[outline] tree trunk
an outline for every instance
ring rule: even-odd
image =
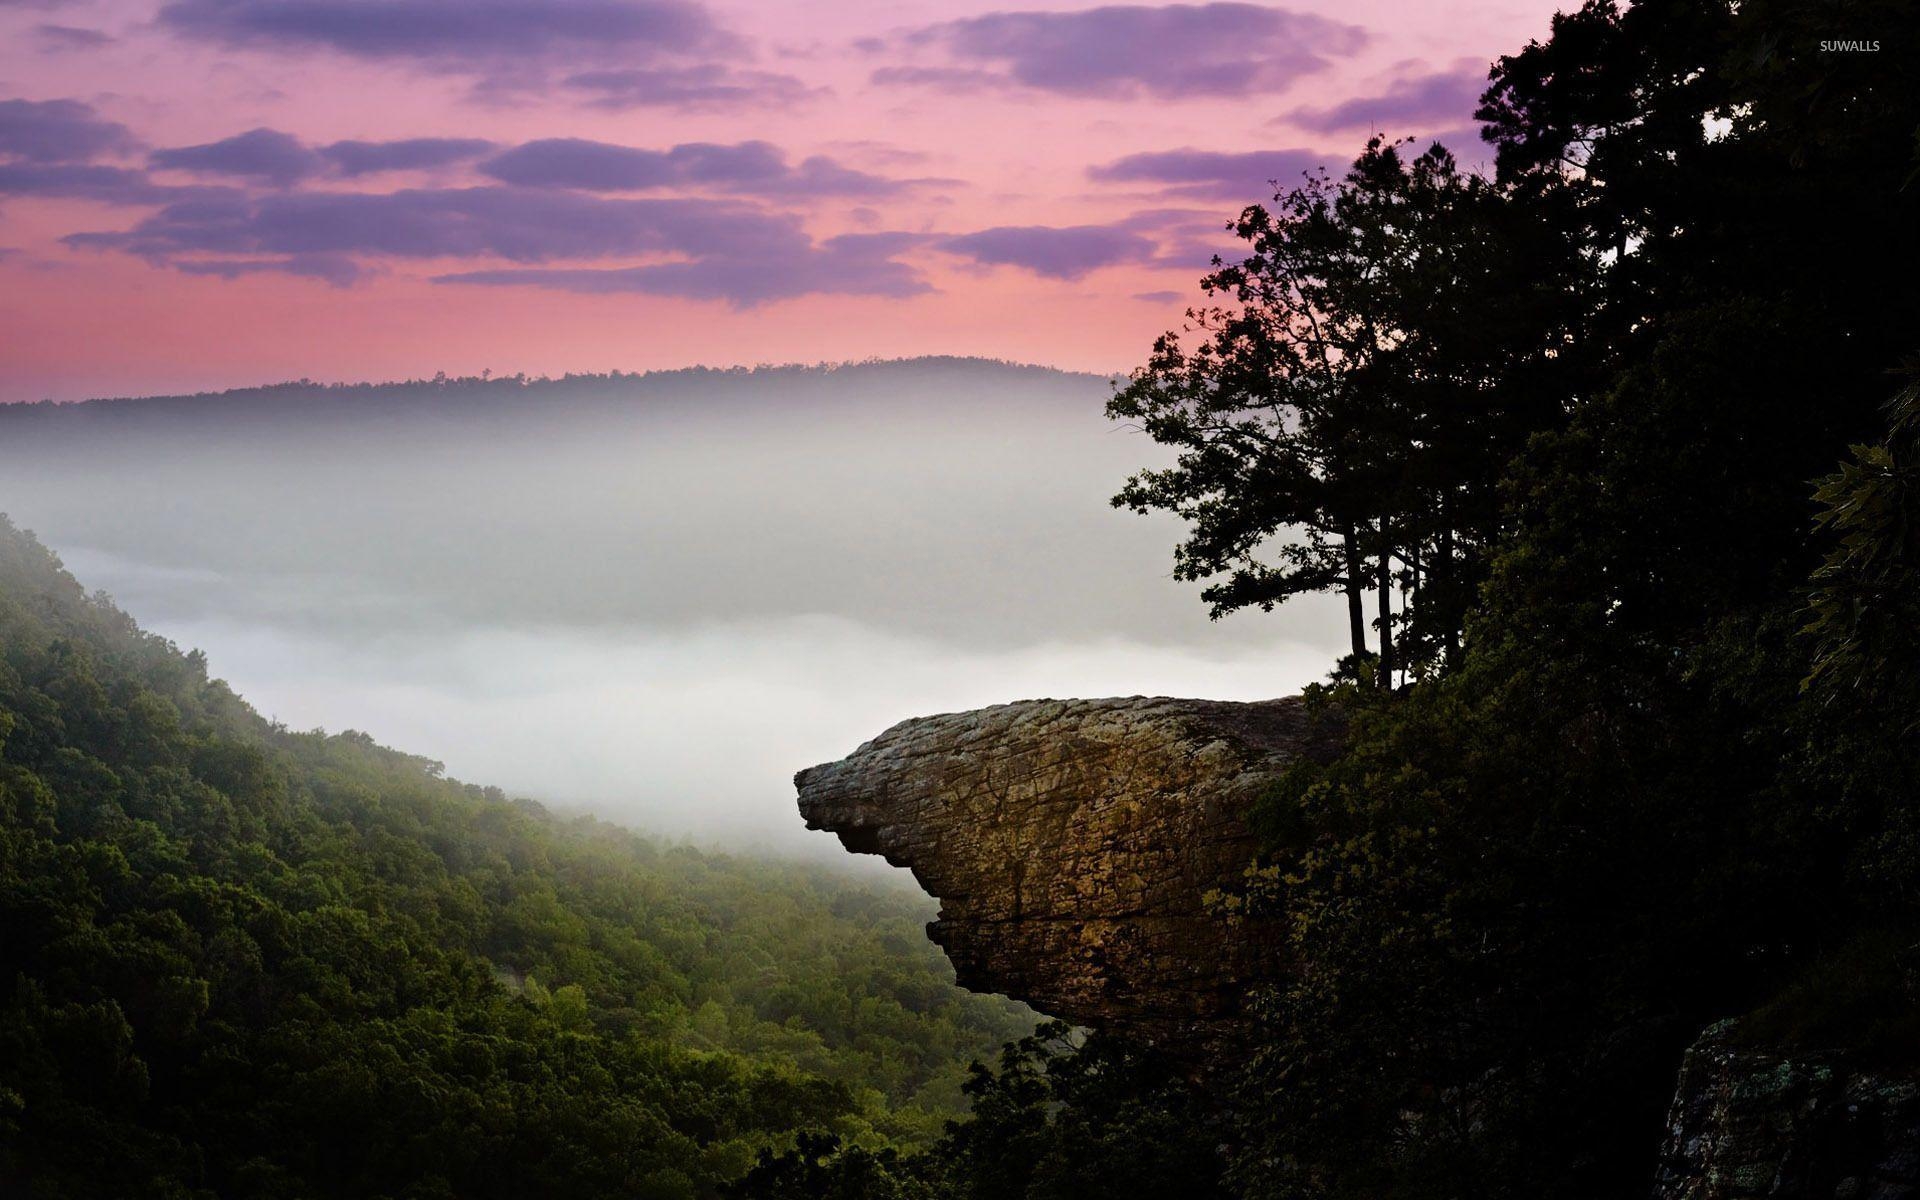
[[[1391,628],[1392,611],[1391,598],[1391,551],[1387,536],[1387,527],[1384,520],[1381,525],[1382,544],[1378,560],[1378,616],[1380,652],[1379,659],[1379,683],[1383,690],[1391,689],[1394,664],[1394,652]]]
[[[1368,655],[1365,627],[1363,569],[1354,526],[1350,521],[1342,532],[1346,567],[1345,592],[1347,601],[1350,630],[1351,648],[1356,664]]]

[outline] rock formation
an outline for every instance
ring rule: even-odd
[[[942,906],[928,933],[951,957],[963,986],[1024,999],[1042,1011],[1083,1025],[1110,1027],[1149,1041],[1199,1070],[1232,1054],[1249,983],[1282,970],[1272,937],[1256,927],[1231,929],[1206,910],[1206,893],[1236,884],[1254,856],[1246,815],[1253,801],[1293,760],[1329,754],[1339,734],[1332,720],[1314,718],[1299,699],[1238,703],[1139,697],[1123,699],[1025,702],[901,722],[841,760],[799,772],[800,808],[810,828],[832,830],[851,849],[906,866]]]
[[[1654,1193],[1655,1200],[1748,1200],[1822,1197],[1837,1200],[1898,1200],[1920,1196],[1920,1083],[1910,1075],[1866,1071],[1837,1054],[1788,1054],[1738,1045],[1734,1022],[1713,1026],[1687,1054],[1680,1073]]]
[[[901,722],[841,760],[799,772],[800,808],[811,828],[833,830],[847,847],[907,867],[942,906],[928,933],[948,952],[963,987],[1013,995],[1054,1016],[1152,1041],[1199,1075],[1230,1064],[1245,1044],[1247,989],[1288,967],[1271,930],[1247,923],[1230,926],[1208,911],[1207,892],[1236,885],[1255,852],[1247,818],[1252,803],[1292,761],[1323,758],[1338,746],[1339,722],[1312,716],[1298,698],[1247,704],[1139,697],[1124,699],[1025,702]],[[1920,1200],[1920,1074],[1866,1070],[1838,1054],[1790,1054],[1740,1045],[1731,1022],[1711,1028],[1684,1057],[1659,1163],[1653,1200],[1785,1200],[1790,1197]]]

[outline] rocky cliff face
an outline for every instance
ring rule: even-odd
[[[1837,1055],[1790,1055],[1738,1046],[1730,1022],[1711,1028],[1686,1055],[1679,1079],[1654,1193],[1655,1200],[1755,1200],[1759,1198],[1843,1200],[1907,1200],[1920,1195],[1920,1080],[1862,1070]]]
[[[798,773],[800,808],[810,828],[833,830],[847,847],[907,867],[942,906],[928,933],[949,953],[964,987],[1013,995],[1049,1014],[1147,1039],[1197,1068],[1222,1061],[1233,1052],[1248,983],[1282,969],[1272,938],[1256,928],[1231,930],[1205,910],[1206,893],[1236,883],[1254,855],[1246,818],[1252,800],[1294,759],[1329,754],[1338,735],[1331,722],[1314,720],[1297,698],[1247,704],[1158,698],[1026,702],[902,722],[840,760]]]
[[[1287,969],[1276,938],[1257,925],[1228,926],[1207,912],[1206,893],[1236,884],[1255,853],[1246,818],[1253,800],[1294,760],[1324,758],[1338,747],[1338,722],[1313,719],[1297,698],[1247,704],[1137,697],[1126,699],[1026,702],[905,721],[839,760],[798,773],[800,808],[811,828],[833,830],[847,847],[907,867],[942,906],[928,933],[948,951],[964,987],[1013,995],[1052,1015],[1150,1040],[1200,1073],[1230,1064],[1244,1043],[1248,987]],[[1838,1055],[1792,1055],[1741,1046],[1728,1022],[1709,1030],[1684,1057],[1656,1175],[1652,1200],[1920,1200],[1920,1075],[1868,1071]]]

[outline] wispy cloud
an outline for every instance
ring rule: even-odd
[[[913,181],[896,180],[853,169],[824,156],[813,156],[790,166],[783,151],[768,142],[752,141],[733,144],[687,143],[660,151],[580,139],[556,138],[527,142],[481,163],[480,172],[500,181],[523,186],[571,188],[592,191],[641,191],[677,187],[692,187],[772,197],[878,197],[900,193]]]
[[[480,158],[496,148],[496,144],[484,138],[422,137],[381,141],[345,140],[321,147],[318,152],[330,162],[340,175],[351,178],[374,174],[413,170],[433,170]]]
[[[1303,173],[1324,165],[1329,156],[1313,151],[1294,149],[1232,153],[1183,148],[1139,153],[1087,168],[1088,177],[1096,181],[1153,185],[1172,194],[1252,203],[1270,198],[1276,182],[1281,189],[1299,182]]]
[[[276,193],[215,203],[169,205],[126,232],[72,235],[72,244],[111,247],[161,259],[193,251],[238,254],[350,253],[415,258],[492,256],[525,263],[667,251],[701,254],[726,245],[785,244],[794,234],[793,218],[741,206],[682,199],[610,199],[574,193],[491,187],[408,189],[387,193],[333,192]]]
[[[308,276],[343,286],[366,278],[380,259],[489,259],[517,264],[441,274],[436,282],[535,287],[594,293],[634,292],[720,300],[742,307],[808,294],[916,295],[931,289],[915,270],[894,257],[920,239],[915,235],[876,232],[814,241],[794,216],[738,202],[708,199],[615,199],[569,191],[489,186],[466,188],[408,189],[389,193],[278,192],[250,198],[236,193],[168,205],[128,230],[69,235],[64,241],[74,248],[119,251],[194,274],[231,278],[269,272]],[[638,258],[666,259],[631,265],[540,267],[543,263]]]
[[[935,181],[887,178],[817,155],[794,162],[771,142],[688,143],[657,150],[577,139],[539,139],[502,150],[488,139],[432,137],[310,145],[290,133],[263,127],[207,143],[152,150],[144,168],[81,160],[136,146],[123,130],[76,101],[0,103],[0,194],[72,198],[154,209],[130,228],[73,233],[62,240],[71,248],[127,253],[188,274],[227,279],[281,273],[349,287],[380,273],[393,260],[468,260],[473,268],[437,275],[438,282],[606,293],[625,292],[720,300],[743,308],[812,293],[910,297],[932,290],[919,272],[896,256],[925,239],[904,233],[872,232],[816,240],[797,214],[755,202],[876,198]],[[489,182],[475,187],[419,186],[383,192],[337,189],[326,182],[400,171],[434,170],[467,164]],[[216,178],[224,184],[185,186],[155,181],[173,172]],[[612,194],[665,190],[674,194],[645,199]]]
[[[1157,243],[1129,229],[1112,225],[1084,225],[1065,227],[1033,226],[1002,226],[945,238],[936,243],[939,249],[985,266],[1015,266],[1052,279],[1076,280],[1098,269],[1124,264],[1140,264],[1152,261],[1157,254]]]
[[[713,48],[732,43],[706,8],[688,0],[175,0],[160,9],[159,24],[180,35],[235,47],[299,50],[323,49],[359,58],[414,60],[441,66],[472,69],[545,58],[639,56]]]
[[[16,162],[0,164],[0,196],[14,196],[75,199],[121,206],[139,207],[236,197],[232,189],[215,187],[178,187],[154,183],[143,170],[96,163],[52,163]]]
[[[101,29],[48,23],[34,26],[33,34],[42,49],[55,53],[88,51],[114,44],[118,39]]]
[[[798,104],[824,94],[824,89],[812,87],[794,76],[757,70],[745,70],[711,62],[685,66],[631,67],[583,71],[564,76],[560,82],[562,89],[578,95],[593,107],[616,111],[650,107],[697,110],[742,107],[760,108]]]
[[[224,176],[285,188],[321,173],[328,163],[321,155],[290,134],[266,128],[257,128],[211,143],[156,150],[149,157],[150,166],[165,170],[180,170],[200,174]]]
[[[1401,130],[1426,132],[1469,124],[1480,96],[1488,85],[1486,64],[1477,59],[1461,59],[1444,71],[1410,73],[1395,79],[1379,94],[1357,96],[1327,107],[1300,107],[1292,110],[1273,122],[1323,133],[1369,128],[1392,132]]]
[[[346,287],[362,281],[374,273],[362,263],[344,255],[297,255],[268,259],[176,259],[169,265],[188,275],[210,276],[230,280],[258,274],[283,274],[318,279],[338,287]]]
[[[710,109],[796,103],[819,92],[793,76],[752,69],[752,45],[723,25],[708,7],[693,0],[174,0],[159,11],[159,26],[181,37],[231,48],[292,53],[324,52],[359,60],[410,65],[426,71],[469,76],[477,99],[514,105],[529,97],[572,96],[591,106],[617,110],[636,108]]]
[[[131,151],[140,144],[125,125],[99,117],[91,105],[69,98],[40,101],[15,99],[0,101],[0,155],[34,163],[88,162],[106,155]]]
[[[670,262],[620,268],[511,269],[454,273],[435,277],[435,283],[492,286],[526,286],[589,294],[633,293],[721,301],[743,308],[810,295],[851,295],[905,298],[933,291],[917,271],[894,257],[921,240],[917,235],[901,233],[846,234],[816,243],[798,237],[789,244],[749,255],[725,247],[700,260]]]
[[[959,92],[1011,85],[1073,95],[1172,99],[1250,95],[1282,91],[1300,77],[1325,70],[1333,60],[1357,53],[1369,40],[1363,28],[1314,14],[1245,3],[1214,3],[1195,5],[1113,5],[1072,12],[1031,11],[991,13],[909,30],[889,43],[896,50],[932,49],[952,60],[942,65],[889,64],[872,73],[878,84],[929,86]]]

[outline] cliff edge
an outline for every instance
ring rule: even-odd
[[[810,828],[834,831],[848,849],[906,866],[942,906],[928,933],[953,960],[962,987],[1009,994],[1053,1016],[1150,1041],[1178,1060],[1201,1070],[1231,1054],[1244,1020],[1247,985],[1283,968],[1273,939],[1257,929],[1230,930],[1206,910],[1206,893],[1236,884],[1255,855],[1246,815],[1255,798],[1298,758],[1325,758],[1337,745],[1338,727],[1309,713],[1298,698],[1249,703],[1136,697],[1098,700],[1030,701],[903,721],[840,760],[798,772],[799,807]]]

